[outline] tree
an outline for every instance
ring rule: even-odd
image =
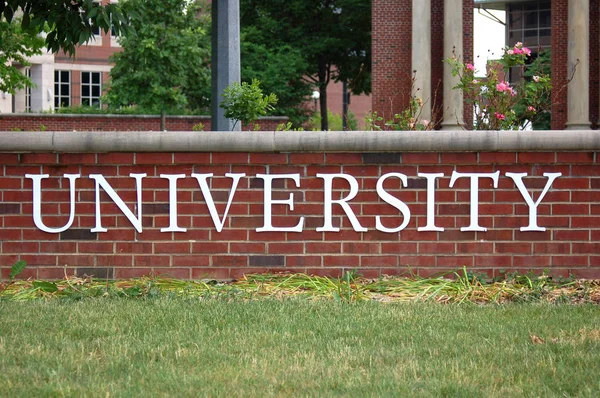
[[[55,53],[62,50],[69,54],[74,54],[76,46],[89,41],[93,36],[94,27],[100,27],[105,33],[112,29],[117,35],[127,31],[127,16],[120,11],[118,5],[112,4],[101,6],[91,0],[5,0],[0,3],[0,90],[12,93],[21,88],[33,86],[32,80],[21,73],[15,65],[28,66],[27,57],[38,54],[44,43],[49,50]],[[41,32],[45,34],[44,38],[40,37]]]
[[[14,95],[17,90],[27,87],[32,87],[32,81],[17,69],[14,65],[29,66],[28,57],[39,54],[44,44],[44,40],[36,35],[31,35],[23,32],[18,21],[14,20],[11,23],[0,19],[0,43],[2,43],[0,50],[0,91],[7,92]]]
[[[133,31],[121,39],[122,52],[113,54],[114,66],[110,72],[111,81],[107,96],[107,100],[110,106],[126,106],[134,104],[149,111],[161,113],[161,130],[165,130],[165,116],[168,111],[190,107],[199,108],[207,105],[210,95],[210,74],[207,66],[210,58],[209,41],[205,24],[205,19],[197,17],[201,6],[197,3],[190,4],[185,0],[124,0],[122,4],[123,10],[131,15],[134,10],[136,14],[129,20]]]
[[[302,78],[308,67],[301,50],[286,44],[278,45],[264,43],[260,36],[262,33],[254,26],[242,27],[241,48],[241,57],[242,61],[241,70],[242,81],[250,82],[254,79],[259,80],[265,92],[277,94],[278,102],[272,114],[283,116],[287,116],[294,126],[302,126],[308,118],[310,110],[303,105],[310,97],[313,91],[313,86]]]
[[[48,49],[55,53],[62,49],[69,54],[74,54],[76,46],[86,43],[93,37],[93,31],[96,26],[108,33],[112,28],[116,34],[124,33],[128,30],[127,23],[128,19],[126,14],[122,13],[118,4],[112,4],[101,6],[91,0],[4,0],[0,5],[0,19],[4,18],[8,22],[12,22],[14,16],[19,15],[22,31],[33,36],[46,32],[45,42]],[[5,44],[0,44],[0,49],[4,50]]]
[[[305,67],[299,68],[295,82],[301,81],[310,87],[315,87],[320,91],[321,129],[328,130],[327,105],[327,87],[330,81],[346,81],[349,89],[355,95],[370,92],[371,25],[371,0],[241,0],[241,23],[243,31],[253,26],[252,42],[256,45],[261,45],[267,48],[281,49],[288,47],[298,52],[290,53],[292,57],[300,55]],[[272,90],[282,99],[282,94]],[[281,83],[289,84],[289,80]]]

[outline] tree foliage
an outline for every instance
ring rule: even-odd
[[[121,4],[125,12],[136,11],[135,17],[131,17],[132,32],[121,38],[122,51],[113,55],[114,66],[111,71],[111,82],[107,96],[108,105],[115,107],[126,106],[134,104],[149,111],[165,113],[172,109],[188,107],[196,109],[205,107],[210,96],[210,74],[207,66],[210,58],[209,39],[207,35],[206,18],[198,16],[201,12],[199,3],[188,4],[187,0],[123,0]]]
[[[242,64],[251,64],[243,70],[255,72],[251,77],[259,77],[264,83],[265,89],[275,92],[280,99],[280,106],[286,106],[306,100],[313,87],[320,91],[320,109],[323,116],[321,128],[327,131],[327,86],[330,81],[346,81],[351,92],[356,95],[370,92],[371,26],[371,0],[241,0],[241,24],[244,38],[253,45],[242,46],[243,53]],[[288,68],[281,67],[270,76],[272,81],[278,80],[278,84],[271,87],[267,78],[258,75],[261,63],[263,67],[274,60],[279,60],[281,65],[287,62]],[[284,92],[277,90],[276,85],[286,88]],[[302,98],[293,96],[302,93]]]
[[[21,27],[17,20],[9,22],[0,19],[0,91],[6,92],[14,94],[17,90],[32,86],[31,80],[15,67],[15,63],[21,66],[30,66],[27,57],[40,54],[45,41],[36,35],[31,35],[22,31]]]
[[[94,28],[98,27],[106,33],[113,29],[117,35],[124,33],[128,30],[128,17],[120,9],[119,4],[112,4],[101,6],[91,0],[5,0],[0,3],[0,19],[4,18],[7,22],[11,22],[16,15],[19,15],[22,31],[33,36],[46,31],[45,41],[47,48],[55,53],[62,49],[69,54],[74,54],[76,46],[86,43],[93,37]],[[0,42],[0,50],[5,47],[6,43]]]

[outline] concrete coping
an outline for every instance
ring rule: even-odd
[[[488,151],[492,152],[511,151],[600,151],[600,131],[568,130],[564,131],[446,131],[411,132],[390,131],[312,132],[174,132],[123,131],[100,132],[0,132],[0,152],[87,152],[92,153],[115,152],[264,152],[268,153],[313,152],[467,152]]]
[[[72,114],[50,113],[0,113],[0,118],[16,118],[20,119],[25,117],[28,118],[56,118],[79,119],[101,118],[114,119],[160,119],[161,115],[141,114],[106,114],[102,113],[94,114]],[[209,115],[167,115],[167,119],[193,119],[210,120],[211,116]],[[289,118],[282,116],[266,116],[259,118],[258,123],[262,120],[269,121],[287,121]]]

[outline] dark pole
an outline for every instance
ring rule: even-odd
[[[348,95],[347,84],[345,80],[343,83],[343,90],[342,94],[343,98],[342,122],[342,128],[344,131],[348,130]]]

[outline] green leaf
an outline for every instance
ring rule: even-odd
[[[58,291],[58,288],[56,284],[52,282],[44,281],[33,281],[32,286],[44,292],[51,293]]]
[[[26,262],[23,260],[18,260],[11,268],[11,270],[9,276],[10,280],[12,280],[22,272],[26,267]]]

